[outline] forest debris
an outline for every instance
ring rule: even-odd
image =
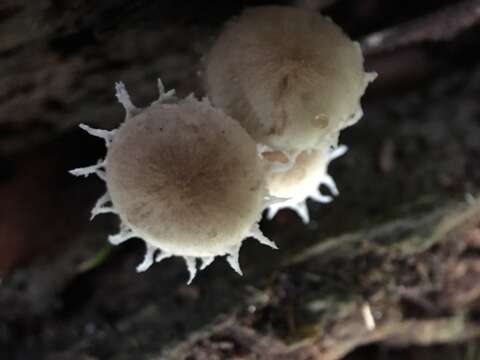
[[[205,343],[211,348],[215,342],[228,336],[234,344],[230,349],[237,349],[246,333],[257,340],[239,354],[244,358],[255,358],[259,344],[265,341],[272,343],[259,358],[264,359],[277,358],[304,359],[308,356],[315,356],[324,360],[338,360],[358,346],[373,342],[384,341],[391,344],[423,345],[456,342],[480,336],[480,323],[468,315],[480,301],[480,274],[467,271],[474,255],[477,270],[480,257],[476,252],[467,256],[461,243],[470,241],[468,234],[475,234],[480,218],[480,198],[471,205],[463,203],[442,208],[420,217],[403,220],[327,241],[308,249],[285,264],[278,281],[273,285],[267,303],[255,304],[255,312],[246,317],[237,312],[215,326],[206,328],[165,354],[165,359],[196,358],[197,352],[205,351]],[[296,327],[286,327],[286,332],[280,332],[278,326],[280,319],[288,325],[290,315],[296,319]],[[419,303],[431,301],[431,306],[415,307],[406,293],[415,293]],[[269,329],[265,322],[265,313],[277,326]],[[312,306],[314,298],[324,303],[319,307]],[[441,289],[451,289],[451,296],[446,293]],[[293,312],[287,315],[289,306]],[[253,305],[247,301],[246,307]],[[264,319],[258,323],[255,319]],[[362,284],[358,289],[355,284]]]
[[[450,40],[462,31],[474,25],[480,21],[480,0],[465,0],[463,2],[450,6],[409,22],[387,29],[376,32],[368,35],[361,40],[362,48],[366,55],[370,55],[398,48],[399,47],[425,41],[443,41]]]

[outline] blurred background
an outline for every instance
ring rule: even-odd
[[[0,0],[0,313],[0,358],[13,360],[180,359],[217,359],[480,360],[480,205],[476,199],[480,185],[480,1],[435,0],[391,2],[376,0],[218,1],[89,0]],[[275,252],[248,239],[239,257],[245,276],[239,277],[222,261],[216,261],[187,286],[185,265],[179,258],[168,259],[139,275],[134,270],[143,257],[144,245],[138,238],[113,248],[106,241],[108,235],[117,231],[118,219],[108,214],[89,222],[90,210],[105,188],[98,178],[73,178],[67,170],[92,164],[105,155],[104,143],[78,129],[79,122],[106,129],[117,128],[125,115],[114,95],[114,82],[124,81],[136,105],[145,106],[156,97],[156,79],[160,76],[168,89],[175,88],[179,95],[204,95],[203,58],[225,21],[248,7],[266,4],[292,5],[327,14],[364,48],[367,69],[380,74],[363,99],[364,119],[342,133],[340,142],[349,146],[349,152],[330,166],[341,194],[332,204],[309,203],[312,220],[308,227],[290,210],[281,211],[273,220],[261,222],[262,231],[280,246]]]

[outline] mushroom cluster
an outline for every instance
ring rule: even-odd
[[[228,23],[207,57],[206,80],[208,93],[214,106],[219,107],[239,122],[256,141],[261,144],[263,157],[273,163],[272,172],[287,172],[268,176],[267,187],[272,196],[285,199],[270,206],[269,217],[273,217],[280,208],[287,207],[294,209],[307,224],[309,217],[305,200],[309,197],[320,202],[330,202],[332,197],[319,193],[319,184],[327,185],[333,195],[339,195],[333,179],[327,173],[328,162],[346,152],[347,147],[337,145],[340,131],[356,123],[363,116],[360,100],[369,82],[375,80],[376,74],[365,72],[360,45],[353,41],[329,18],[306,10],[283,6],[265,6],[246,10],[237,18]]]
[[[362,54],[357,43],[351,41],[331,20],[320,15],[291,7],[266,6],[246,10],[237,18],[226,25],[207,57],[205,82],[208,97],[200,101],[191,95],[184,99],[177,98],[173,90],[166,92],[162,83],[158,82],[159,98],[146,108],[138,108],[132,103],[123,83],[116,83],[116,96],[126,111],[125,121],[115,131],[99,130],[82,124],[81,128],[105,141],[107,152],[106,158],[95,165],[72,170],[72,174],[78,176],[96,174],[106,182],[107,191],[97,202],[92,211],[92,217],[101,213],[116,213],[120,219],[120,232],[108,238],[115,245],[134,237],[142,238],[146,245],[146,255],[136,271],[145,271],[154,263],[172,256],[179,256],[185,260],[189,274],[188,283],[217,256],[224,256],[232,268],[240,274],[239,253],[243,240],[251,236],[263,244],[276,248],[275,244],[263,235],[257,225],[265,208],[270,219],[283,207],[294,208],[306,223],[309,219],[305,200],[309,197],[320,202],[332,201],[331,196],[320,193],[319,184],[327,185],[333,195],[339,195],[334,181],[327,171],[329,162],[345,153],[346,147],[338,144],[339,131],[357,122],[361,115],[360,99],[374,75],[364,72]]]

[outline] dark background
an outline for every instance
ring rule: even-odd
[[[480,234],[480,211],[465,210],[465,198],[473,200],[480,187],[480,48],[480,1],[402,1],[361,0],[248,1],[58,0],[26,1],[4,0],[0,2],[0,316],[0,359],[9,359],[273,359],[333,359],[345,357],[350,360],[443,359],[480,360]],[[145,251],[138,238],[112,249],[105,237],[117,231],[117,219],[109,214],[88,222],[90,209],[105,187],[97,178],[72,178],[67,170],[92,164],[105,155],[103,143],[76,128],[80,121],[101,128],[115,128],[123,119],[123,110],[114,97],[114,82],[124,80],[136,104],[143,107],[155,98],[157,77],[184,97],[191,92],[203,97],[202,60],[223,23],[246,7],[272,3],[300,6],[327,14],[364,46],[367,69],[380,73],[363,100],[365,116],[358,124],[342,133],[341,142],[349,146],[349,153],[333,163],[331,170],[342,195],[330,205],[309,204],[313,222],[305,227],[295,214],[285,209],[261,229],[281,247],[275,252],[248,239],[240,254],[244,277],[240,278],[220,259],[200,274],[191,286],[185,286],[187,274],[181,259],[170,259],[139,275],[134,270]],[[378,327],[373,333],[365,330],[358,312],[366,302],[378,313]],[[385,35],[385,42],[371,47],[368,38],[377,31]],[[334,244],[318,256],[310,249],[321,243]],[[352,247],[339,240],[346,234],[353,237]]]

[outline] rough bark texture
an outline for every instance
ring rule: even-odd
[[[133,240],[115,249],[106,244],[106,235],[116,231],[117,221],[113,216],[102,216],[88,223],[89,210],[105,186],[97,180],[71,178],[66,170],[93,163],[104,155],[103,144],[74,128],[81,121],[107,129],[120,123],[124,114],[113,96],[113,82],[124,80],[139,106],[155,98],[155,79],[160,76],[168,88],[176,88],[183,96],[193,91],[202,96],[201,59],[223,22],[242,8],[258,2],[139,1],[6,1],[0,4],[0,199],[0,270],[3,275],[0,290],[0,359],[326,359],[423,359],[426,352],[435,358],[477,360],[480,356],[480,207],[477,195],[480,188],[480,35],[473,11],[455,29],[455,37],[443,36],[440,44],[432,28],[444,26],[441,7],[454,2],[424,1],[385,9],[379,1],[320,1],[294,2],[312,9],[322,7],[354,37],[365,39],[383,29],[395,45],[368,50],[367,66],[380,74],[364,102],[365,118],[342,135],[341,142],[349,145],[349,152],[331,165],[342,195],[328,206],[309,203],[313,221],[305,227],[291,211],[281,211],[273,221],[261,223],[264,232],[281,247],[275,252],[248,240],[240,256],[245,275],[241,279],[220,260],[199,275],[191,286],[186,286],[186,271],[182,260],[170,259],[141,275],[134,273],[144,251],[140,241]],[[478,8],[478,1],[470,1],[455,9]],[[406,29],[422,36],[404,42]]]
[[[470,204],[453,205],[412,218],[403,218],[372,228],[324,240],[287,260],[265,286],[256,289],[245,303],[216,324],[196,333],[187,341],[164,354],[168,359],[184,358],[191,354],[195,358],[220,358],[232,356],[236,350],[244,358],[282,358],[297,359],[314,358],[333,360],[341,358],[357,346],[376,341],[383,341],[397,345],[407,344],[428,345],[437,343],[462,341],[480,336],[480,322],[474,317],[480,294],[478,279],[480,272],[478,253],[480,242],[480,203],[477,199]]]

